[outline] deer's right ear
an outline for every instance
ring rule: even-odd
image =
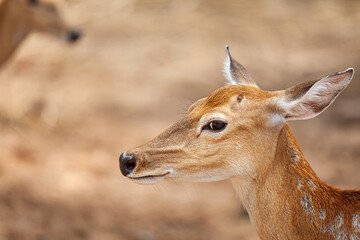
[[[224,64],[223,72],[226,79],[228,80],[229,84],[238,85],[236,84],[250,85],[258,88],[258,87],[246,69],[239,63],[234,59],[231,56],[229,51],[229,47],[226,45],[225,49],[227,53],[227,55]]]
[[[280,100],[277,105],[282,112],[285,120],[292,120],[309,119],[315,117],[326,109],[346,87],[350,82],[354,73],[354,68],[350,68],[342,72],[338,72],[323,78],[319,80],[306,82],[295,86],[280,92],[281,94]]]

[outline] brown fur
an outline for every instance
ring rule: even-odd
[[[344,238],[335,238],[336,232],[343,231],[348,240],[354,231],[352,224],[352,220],[353,214],[359,211],[360,203],[360,192],[356,191],[343,191],[332,187],[326,184],[319,179],[303,156],[287,124],[281,131],[278,138],[275,156],[272,164],[262,170],[254,181],[253,185],[256,197],[255,206],[249,207],[254,209],[255,220],[260,238],[262,239],[346,239]],[[335,228],[336,217],[341,213],[344,223],[339,228],[334,230],[335,233],[325,230],[330,224]],[[307,212],[301,204],[301,200],[305,193],[311,200],[312,212]],[[295,162],[292,160],[290,152],[295,151],[299,153],[300,162]],[[321,209],[326,209],[326,216],[324,220],[320,219],[319,214]],[[303,185],[300,191],[296,186],[298,179],[299,178]],[[314,185],[316,190],[311,190],[308,184],[309,179]]]

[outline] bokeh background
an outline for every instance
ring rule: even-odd
[[[250,223],[229,181],[210,183],[188,183],[169,181],[151,186],[136,185],[121,175],[118,166],[118,157],[123,151],[148,141],[181,117],[192,102],[207,95],[225,84],[221,71],[225,56],[224,45],[229,44],[234,57],[245,66],[263,89],[278,90],[306,80],[311,80],[351,67],[360,72],[360,1],[314,0],[310,1],[280,0],[239,1],[195,0],[69,0],[64,13],[69,21],[78,24],[86,35],[78,44],[72,46],[46,35],[32,34],[7,64],[0,71],[0,239],[71,239],[132,240],[209,239],[258,239],[254,228]],[[360,188],[360,80],[357,72],[351,84],[326,112],[315,119],[290,124],[306,157],[319,176],[328,183],[341,188]]]

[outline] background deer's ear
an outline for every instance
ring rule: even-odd
[[[236,84],[249,85],[259,88],[258,87],[251,77],[247,70],[239,63],[231,57],[229,50],[229,48],[226,44],[225,50],[226,48],[227,55],[224,63],[224,67],[223,72],[226,79],[228,80],[229,84],[238,85]]]
[[[354,68],[350,68],[342,72],[338,72],[315,81],[311,81],[303,83],[282,91],[282,96],[278,105],[283,112],[285,120],[290,120],[309,119],[315,117],[326,109],[347,86],[350,82],[354,73]]]

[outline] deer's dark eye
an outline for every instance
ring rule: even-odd
[[[213,120],[215,121],[212,121],[208,124],[203,127],[203,130],[217,131],[221,131],[224,130],[227,125],[227,123],[223,121],[217,120]]]
[[[28,0],[28,2],[29,4],[34,6],[38,4],[38,0]]]

